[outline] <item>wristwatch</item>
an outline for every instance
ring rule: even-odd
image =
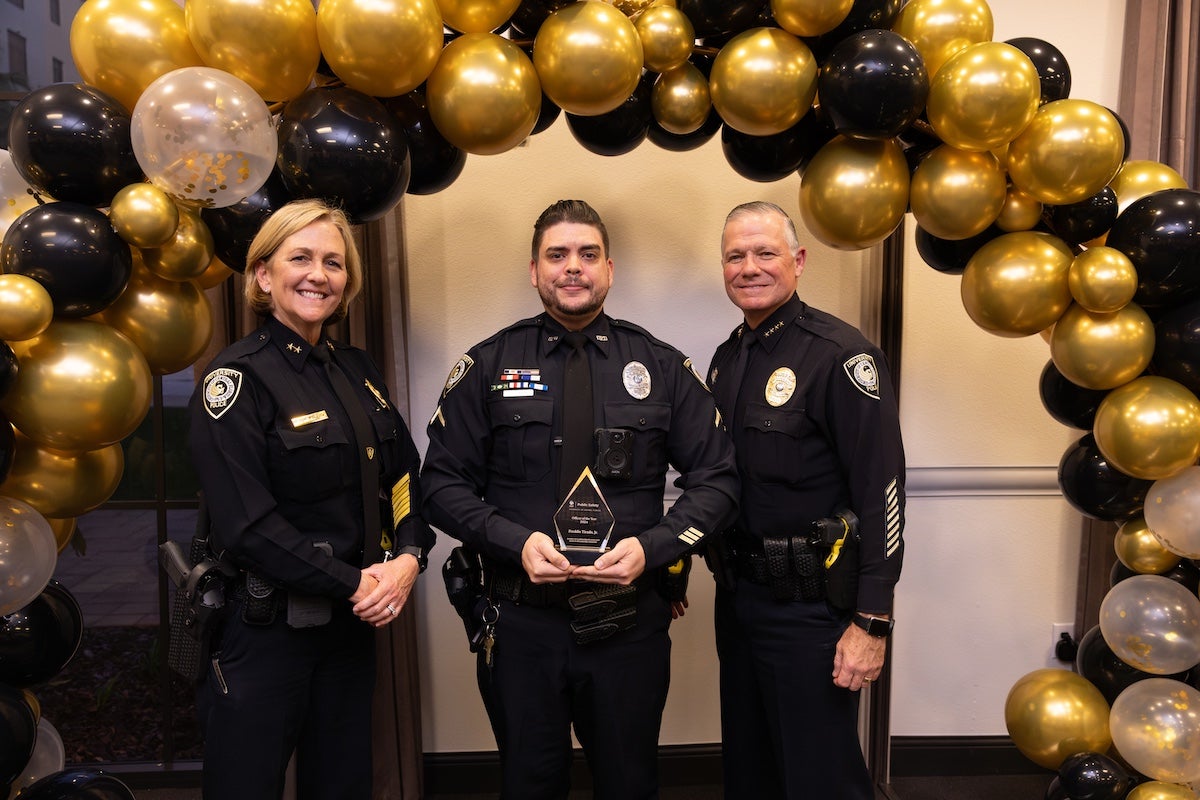
[[[852,622],[870,635],[877,638],[887,638],[891,633],[895,624],[895,620],[876,617],[870,617],[856,612],[852,617]]]
[[[414,545],[409,545],[398,548],[397,555],[408,554],[414,556],[417,560],[419,567],[419,572],[424,572],[428,564],[428,559],[422,548]]]

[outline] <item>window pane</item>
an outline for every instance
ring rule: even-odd
[[[191,462],[187,439],[188,426],[187,405],[193,386],[191,368],[162,378],[163,398],[161,411],[163,430],[162,468],[165,472],[166,499],[173,500],[193,501],[197,499],[198,484]],[[153,406],[136,431],[123,441],[125,464],[120,484],[111,499],[115,501],[147,501],[156,499],[156,483],[160,467],[154,438],[157,409]]]
[[[59,0],[49,0],[49,5],[50,19],[53,24],[58,25],[61,23]]]

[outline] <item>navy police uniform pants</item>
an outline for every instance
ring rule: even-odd
[[[778,602],[771,598],[767,587],[740,579],[734,592],[717,588],[715,622],[720,671],[723,766],[726,800],[808,800],[812,798],[837,798],[841,800],[872,800],[874,794],[857,735],[859,694],[836,686],[832,678],[835,647],[847,625],[847,617],[834,611],[826,602]]]
[[[501,601],[491,668],[480,653],[477,670],[480,689],[500,751],[503,775],[502,800],[555,800],[568,797],[572,756],[571,725],[586,755],[594,783],[593,796],[597,800],[649,800],[658,796],[657,760],[658,736],[668,688],[670,663],[669,606],[654,590],[639,591],[637,626],[601,641],[578,646],[574,641],[566,608],[537,608]]]
[[[327,625],[302,629],[287,627],[282,610],[270,626],[248,626],[240,619],[240,604],[235,603],[221,634],[218,653],[198,691],[198,712],[205,740],[203,791],[204,800],[269,800],[282,797],[286,767],[294,749],[296,753],[297,800],[371,800],[371,703],[374,686],[374,629],[355,618],[344,602]]]

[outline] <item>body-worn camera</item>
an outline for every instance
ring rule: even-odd
[[[619,480],[626,480],[631,477],[632,471],[634,430],[620,428],[601,428],[596,430],[597,454],[593,471],[596,477]]]

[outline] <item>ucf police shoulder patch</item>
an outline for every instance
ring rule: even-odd
[[[871,355],[864,353],[852,357],[844,362],[843,366],[846,373],[850,378],[857,389],[869,397],[879,400],[879,378],[875,363]]]
[[[240,371],[227,368],[217,368],[204,377],[203,388],[203,395],[206,411],[214,420],[218,419],[233,406],[239,394],[242,383],[243,375]]]

